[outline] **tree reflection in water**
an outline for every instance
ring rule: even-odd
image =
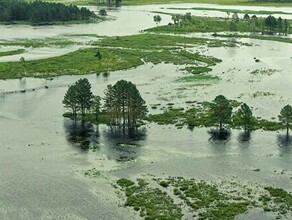
[[[291,151],[292,143],[292,139],[290,135],[283,135],[279,134],[277,137],[277,145],[280,147],[281,151],[285,152],[289,152]]]
[[[239,132],[238,139],[237,137],[240,146],[243,147],[248,147],[250,144],[251,136],[251,132],[241,132],[240,134]]]
[[[147,135],[146,136],[147,131],[146,128],[132,128],[117,126],[112,126],[108,127],[104,132],[104,134],[105,142],[108,147],[108,156],[110,159],[114,159],[118,161],[127,161],[135,159],[139,156],[139,154],[141,146],[141,142],[146,139]]]
[[[92,123],[83,121],[69,120],[65,120],[64,126],[66,134],[67,141],[72,145],[77,147],[83,150],[87,150],[93,145],[97,146],[98,142],[99,134],[98,126],[94,127]]]

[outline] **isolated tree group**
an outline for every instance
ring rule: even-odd
[[[105,94],[104,103],[105,101],[104,107],[107,113],[109,114],[111,123],[114,124],[120,124],[124,125],[135,126],[137,122],[137,120],[145,116],[147,112],[147,107],[145,106],[145,102],[141,96],[137,88],[132,82],[124,80],[120,80],[113,86],[108,84]]]
[[[75,117],[80,113],[82,117],[87,113],[93,113],[97,122],[101,111],[104,110],[109,118],[110,124],[115,125],[122,125],[132,127],[136,125],[138,120],[145,116],[147,112],[147,107],[145,106],[145,102],[141,96],[136,86],[131,82],[124,80],[120,80],[114,85],[108,85],[105,91],[104,104],[103,108],[101,102],[102,100],[100,96],[94,96],[91,91],[91,86],[88,80],[85,78],[79,80],[68,88],[64,97],[63,101],[64,107],[70,110],[74,117]]]

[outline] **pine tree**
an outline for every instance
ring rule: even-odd
[[[252,112],[247,104],[243,103],[245,104],[242,104],[240,109],[238,111],[236,116],[237,116],[238,121],[240,125],[244,127],[244,132],[247,133],[251,130],[254,123],[254,118]]]
[[[219,132],[222,133],[224,124],[226,124],[230,123],[232,111],[232,107],[231,107],[229,102],[223,95],[219,95],[214,99],[212,104],[211,107],[211,115],[212,119],[214,122],[219,124]]]
[[[289,135],[289,129],[290,125],[292,122],[292,107],[290,105],[286,105],[286,106],[282,108],[280,112],[279,119],[283,125],[284,125],[286,129],[286,134],[288,138]]]

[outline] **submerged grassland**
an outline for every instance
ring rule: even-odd
[[[146,219],[182,219],[186,216],[201,220],[208,219],[221,219],[232,220],[237,216],[255,208],[262,210],[264,212],[271,212],[277,215],[277,219],[283,218],[287,218],[292,215],[291,208],[292,194],[282,189],[274,188],[269,186],[265,187],[259,185],[245,184],[239,182],[235,179],[227,180],[223,180],[215,182],[208,182],[201,180],[191,179],[180,177],[170,177],[164,178],[138,179],[134,181],[124,178],[117,180],[117,184],[120,190],[125,193],[126,200],[124,205],[131,207],[142,217]]]
[[[210,67],[222,61],[218,58],[203,55],[197,52],[192,52],[190,49],[200,46],[204,47],[236,46],[236,44],[229,45],[228,41],[220,40],[214,40],[199,38],[192,38],[180,36],[165,35],[149,34],[142,34],[133,36],[117,37],[111,37],[102,39],[91,43],[89,48],[83,48],[65,55],[46,59],[29,61],[0,63],[0,79],[8,79],[26,77],[49,77],[63,75],[67,75],[97,73],[127,69],[142,65],[146,62],[150,62],[154,64],[163,63],[172,63],[178,65],[188,65],[199,66],[198,73],[210,71]],[[1,45],[13,45],[26,46],[30,45],[36,47],[47,44],[45,40],[39,41],[26,41],[17,43],[15,42],[5,42]],[[51,42],[58,46],[72,45],[74,43],[69,40],[56,40],[52,39]],[[196,70],[191,68],[186,70],[193,73]]]

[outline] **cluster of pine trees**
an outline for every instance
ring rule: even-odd
[[[113,86],[108,84],[105,94],[105,99],[104,97],[105,104],[104,106],[106,111],[109,115],[112,124],[121,124],[125,125],[126,124],[131,126],[135,126],[137,122],[137,119],[142,118],[146,115],[147,111],[147,107],[145,106],[145,102],[141,96],[140,93],[134,84],[130,81],[120,80]]]
[[[36,24],[40,23],[61,22],[76,20],[88,20],[97,16],[91,11],[84,7],[80,8],[76,6],[70,5],[71,6],[66,6],[60,3],[54,3],[38,1],[28,2],[21,0],[7,0],[3,1],[0,1],[0,21],[5,22],[11,22],[22,21],[31,22]]]
[[[137,125],[137,121],[145,116],[147,112],[147,107],[145,106],[145,102],[141,96],[137,88],[133,83],[129,81],[123,80],[118,81],[115,85],[108,85],[105,93],[104,102],[104,106],[101,105],[101,100],[102,100],[100,96],[94,96],[91,91],[91,85],[86,78],[80,79],[74,84],[69,87],[64,97],[63,102],[64,106],[70,110],[75,118],[79,113],[83,117],[86,113],[90,113],[95,114],[96,120],[98,122],[98,117],[101,112],[104,111],[108,117],[108,120],[111,125],[121,125],[130,127],[134,127]]]
[[[218,95],[213,101],[211,108],[211,117],[214,122],[218,124],[219,134],[224,133],[225,129],[225,125],[230,124],[232,119],[233,119],[233,123],[238,126],[243,126],[245,133],[247,133],[253,129],[253,126],[256,120],[250,108],[247,104],[243,103],[235,114],[233,118],[232,118],[232,108],[229,101],[222,95]],[[292,123],[292,108],[290,105],[286,105],[286,106],[282,108],[278,117],[280,122],[286,130],[286,135],[289,136],[289,129]]]

